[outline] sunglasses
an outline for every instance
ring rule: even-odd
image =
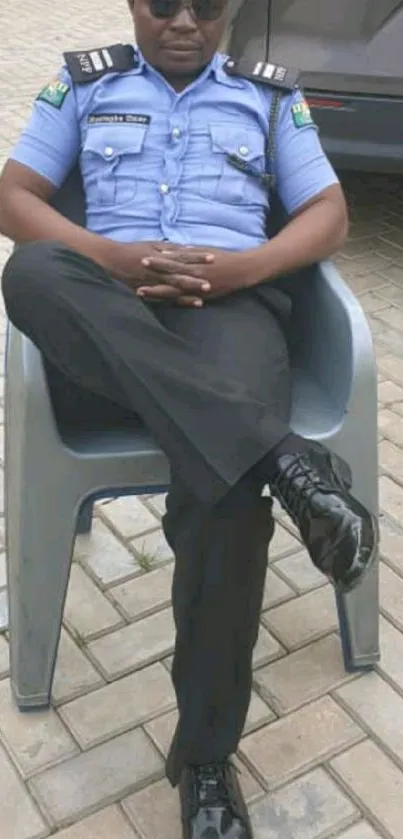
[[[163,19],[173,18],[177,16],[181,10],[185,8],[189,10],[195,19],[209,21],[218,20],[222,14],[227,4],[227,0],[148,0],[149,9],[153,17]]]

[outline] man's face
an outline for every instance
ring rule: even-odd
[[[185,83],[200,72],[212,58],[218,47],[225,29],[227,17],[227,0],[193,0],[193,4],[185,0],[146,0],[128,0],[135,27],[136,41],[146,60],[172,82]]]

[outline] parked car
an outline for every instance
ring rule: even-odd
[[[303,86],[313,117],[319,128],[323,145],[336,166],[370,171],[403,172],[403,0],[230,0],[231,22],[225,49],[233,56],[245,55],[259,61],[262,57],[273,63],[301,69]]]

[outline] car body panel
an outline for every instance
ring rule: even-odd
[[[339,166],[382,171],[403,171],[403,0],[336,0],[277,0],[230,0],[230,25],[226,46],[232,56],[243,55],[256,62],[265,59],[273,63],[301,69],[301,82],[312,109],[313,116],[320,130],[322,142],[331,159]]]

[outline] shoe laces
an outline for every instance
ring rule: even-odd
[[[278,495],[283,505],[292,518],[299,523],[304,517],[306,512],[310,511],[312,498],[319,492],[326,494],[332,494],[339,489],[335,482],[334,486],[323,478],[315,468],[314,469],[305,456],[301,454],[296,456],[278,477],[272,489],[274,496]],[[318,509],[315,513],[317,517],[321,515],[326,515],[326,511]]]
[[[202,806],[213,807],[219,806],[235,809],[235,794],[229,769],[231,767],[237,769],[227,762],[225,763],[214,763],[193,767],[199,801]]]

